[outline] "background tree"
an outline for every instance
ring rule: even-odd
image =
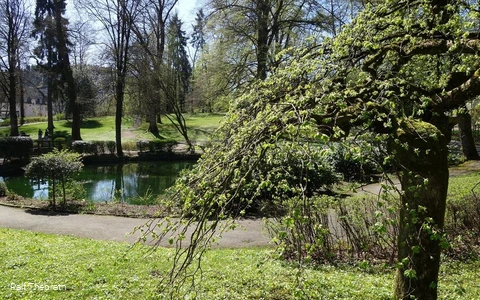
[[[354,132],[371,132],[386,141],[401,184],[397,266],[398,270],[395,286],[395,299],[436,299],[441,248],[447,246],[442,232],[444,221],[448,180],[447,145],[451,137],[452,121],[450,114],[480,93],[479,34],[473,20],[478,18],[479,4],[453,1],[431,1],[387,0],[362,12],[332,40],[326,40],[323,44],[284,52],[285,66],[275,70],[275,74],[257,83],[240,99],[227,117],[227,121],[213,138],[214,144],[208,149],[195,169],[177,183],[172,203],[180,203],[182,218],[168,227],[171,231],[162,231],[160,239],[182,228],[172,242],[178,245],[170,280],[188,277],[190,264],[201,255],[222,231],[232,227],[235,218],[242,216],[253,199],[241,197],[243,189],[268,186],[269,178],[250,186],[250,178],[263,166],[271,161],[273,153],[288,146],[295,153],[303,153],[303,165],[307,166],[311,164],[308,148],[331,139],[340,139]],[[286,185],[291,198],[304,202],[308,199],[304,182],[300,180]],[[270,176],[288,176],[288,170],[281,168]],[[457,71],[465,72],[465,78],[459,81],[454,77]],[[455,58],[460,59],[453,66],[449,63]]]
[[[17,105],[20,76],[20,60],[22,51],[28,35],[29,23],[29,16],[25,1],[21,0],[8,0],[0,2],[0,86],[8,99],[10,124],[10,136],[19,136],[18,124]]]
[[[140,88],[141,106],[149,124],[148,131],[159,138],[159,132],[157,124],[157,120],[161,114],[166,112],[166,103],[164,91],[159,87],[166,84],[162,82],[165,71],[165,59],[164,55],[165,51],[167,35],[167,23],[178,0],[145,0],[142,10],[143,17],[139,18],[134,30],[139,53],[137,57],[141,57],[141,61],[137,60],[135,73],[138,80],[138,87]]]
[[[65,13],[66,5],[66,1],[54,0],[55,22],[58,46],[57,45],[60,61],[60,65],[59,65],[61,72],[65,79],[66,83],[67,96],[69,101],[68,102],[70,106],[72,114],[72,124],[71,137],[72,141],[81,140],[80,129],[81,120],[80,117],[80,109],[77,102],[77,97],[74,77],[70,63],[69,54],[67,35],[64,23],[67,21],[61,16]]]
[[[107,56],[111,59],[113,66],[113,72],[115,95],[116,108],[115,117],[115,130],[117,155],[123,158],[122,140],[121,133],[124,101],[126,80],[128,73],[129,53],[132,42],[132,31],[136,19],[140,11],[140,1],[128,0],[105,0],[99,1],[79,0],[78,3],[82,9],[99,22],[107,36],[105,43]]]
[[[182,28],[182,22],[175,13],[171,18],[169,23],[168,30],[166,66],[166,76],[164,82],[161,86],[165,94],[167,101],[167,113],[174,113],[173,118],[168,114],[166,116],[182,135],[187,143],[190,151],[193,151],[193,145],[189,138],[186,123],[183,114],[185,107],[187,94],[190,88],[190,79],[192,71],[186,48],[187,46],[187,39],[185,31]]]
[[[46,75],[47,97],[47,128],[50,133],[53,133],[54,128],[53,121],[53,106],[54,96],[58,102],[59,88],[62,84],[60,78],[58,67],[59,62],[58,53],[56,46],[56,26],[54,16],[54,9],[53,2],[49,1],[37,1],[36,3],[35,16],[32,35],[38,41],[38,45],[33,51],[37,59],[37,64]]]

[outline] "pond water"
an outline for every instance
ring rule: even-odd
[[[196,163],[190,162],[142,162],[138,163],[134,163],[110,165],[86,165],[76,178],[86,190],[86,199],[97,202],[108,202],[115,198],[117,201],[138,204],[140,197],[148,196],[153,197],[163,194],[167,188],[172,186],[181,170],[191,168]],[[25,177],[0,177],[0,181],[5,181],[8,189],[24,197],[39,199],[48,199],[48,184],[35,182]]]

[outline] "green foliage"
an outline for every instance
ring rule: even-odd
[[[80,155],[65,150],[59,151],[55,149],[51,152],[41,156],[32,158],[31,162],[25,167],[25,174],[30,177],[37,180],[43,180],[48,181],[51,192],[49,194],[49,198],[54,209],[56,205],[56,193],[58,192],[56,188],[57,183],[61,183],[61,193],[63,197],[63,204],[66,203],[67,196],[66,191],[67,187],[67,183],[71,181],[73,177],[83,166]]]
[[[116,149],[116,145],[115,141],[106,141],[106,146],[110,154],[113,155],[115,153]],[[128,147],[124,147],[122,146],[124,150],[128,150]]]
[[[0,138],[0,156],[8,158],[16,158],[27,159],[29,158],[33,148],[33,141],[30,137],[18,136],[16,137],[6,137]]]
[[[165,141],[163,140],[155,140],[151,141],[141,140],[136,142],[136,149],[141,152],[145,152],[147,150],[152,153],[161,152],[172,152],[174,147],[178,144],[176,141],[170,140]]]
[[[65,137],[55,137],[54,140],[54,147],[59,150],[62,150],[67,148],[67,142]]]
[[[238,191],[238,196],[243,202],[248,203],[244,209],[246,213],[257,213],[262,212],[263,215],[277,216],[282,215],[290,210],[282,203],[302,192],[308,198],[321,194],[330,193],[333,185],[338,182],[339,178],[332,168],[324,158],[324,152],[321,146],[317,145],[300,144],[287,142],[282,142],[270,146],[264,158],[245,180],[245,183],[242,189]],[[241,202],[232,203],[232,207],[225,207],[226,211],[236,211],[236,207],[241,206]]]
[[[90,141],[90,143],[94,144],[96,148],[94,152],[93,152],[95,155],[100,154],[105,154],[106,150],[106,141]]]
[[[94,155],[97,154],[97,146],[94,142],[86,141],[74,141],[71,146],[73,151],[80,154],[90,154]]]
[[[5,182],[1,181],[0,182],[0,197],[5,197],[7,194],[8,190],[6,185]]]
[[[391,168],[389,164],[385,162],[387,157],[384,143],[375,142],[370,139],[358,139],[356,140],[349,140],[342,142],[329,143],[328,146],[329,150],[325,159],[329,165],[331,165],[336,172],[342,175],[344,181],[368,181],[369,177],[375,174],[381,173]]]

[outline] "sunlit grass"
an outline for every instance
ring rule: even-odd
[[[189,138],[195,141],[202,141],[207,140],[210,135],[219,125],[224,115],[218,114],[185,114]],[[81,135],[83,140],[90,141],[96,140],[111,141],[115,141],[115,119],[112,115],[107,117],[91,118],[83,120],[81,127]],[[122,130],[124,137],[122,140],[126,142],[134,140],[153,140],[157,138],[147,131],[148,127],[148,123],[134,124],[133,118],[122,118]],[[162,124],[158,124],[161,137],[165,139],[183,142],[184,138],[182,136],[166,117],[162,117]],[[47,122],[41,122],[39,123],[25,124],[18,129],[29,135],[34,139],[37,138],[39,128],[43,133],[47,127]],[[64,134],[69,136],[71,132],[71,122],[63,120],[54,122],[55,132]],[[0,127],[0,136],[4,136],[9,134],[10,130],[8,126]],[[127,131],[131,133],[126,134]]]
[[[171,264],[172,249],[160,249],[154,253],[148,253],[148,247],[139,246],[132,249],[126,244],[35,233],[20,230],[0,229],[0,261],[2,268],[0,275],[0,299],[162,299],[167,296],[158,294],[157,288],[160,278],[166,275]],[[221,249],[208,251],[203,264],[203,277],[197,289],[196,299],[391,299],[395,269],[388,267],[382,267],[366,269],[358,266],[322,266],[315,268],[304,268],[301,272],[291,265],[272,258],[274,249],[256,248],[252,249]],[[440,299],[480,299],[478,280],[479,261],[471,262],[447,262],[441,268]],[[62,287],[59,291],[41,291],[32,284],[54,287]],[[27,289],[17,290],[22,288],[25,282]]]

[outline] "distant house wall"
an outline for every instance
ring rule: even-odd
[[[47,115],[47,106],[46,104],[42,104],[40,99],[26,99],[28,100],[24,103],[24,107],[25,117],[30,117],[41,116],[46,117]],[[0,109],[2,117],[8,117],[9,105],[5,103],[4,103],[0,105]],[[17,113],[19,113],[20,109],[20,105],[17,105]]]
[[[24,104],[24,109],[25,115],[26,117],[41,116],[46,117],[47,115],[47,105],[43,103],[45,102],[44,100],[36,99],[31,99],[27,98],[27,100]],[[19,110],[19,106],[17,106],[17,110]]]

